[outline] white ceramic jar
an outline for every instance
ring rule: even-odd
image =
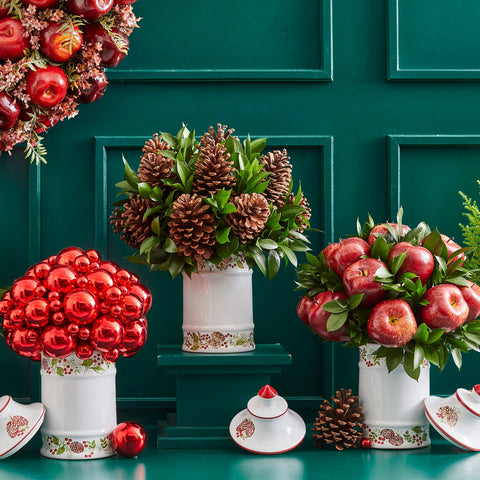
[[[420,375],[418,382],[407,375],[401,364],[389,374],[384,358],[377,358],[373,353],[379,348],[379,344],[368,344],[360,348],[359,375],[359,401],[365,415],[364,436],[370,438],[373,448],[384,449],[405,449],[426,447],[430,444],[429,431],[429,424],[426,418],[423,407],[424,399],[429,396],[430,383],[429,374],[430,365],[426,362],[420,367]]]
[[[189,277],[183,273],[183,341],[182,350],[189,352],[208,353],[227,353],[251,351],[255,349],[253,337],[253,328],[252,271],[245,262],[237,258],[230,258],[224,260],[220,265],[210,268],[205,265],[199,266],[199,273],[194,273]]]
[[[41,455],[57,459],[91,459],[111,456],[116,454],[112,444],[111,434],[117,424],[116,411],[116,395],[115,382],[116,368],[114,363],[105,361],[100,352],[95,351],[91,358],[80,360],[74,353],[63,359],[53,359],[42,355],[41,366],[41,399],[46,408],[45,420],[41,429],[42,437]]]

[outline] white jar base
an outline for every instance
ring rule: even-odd
[[[95,459],[109,457],[116,454],[112,442],[111,435],[104,437],[84,437],[72,435],[68,437],[60,437],[46,433],[42,433],[42,444],[40,452],[42,456],[55,459],[78,460]]]
[[[363,428],[364,436],[370,439],[372,443],[371,447],[377,449],[410,449],[426,447],[430,445],[429,424],[421,425],[415,425],[411,427],[394,427],[390,428],[385,426],[375,427],[371,425],[364,424]]]

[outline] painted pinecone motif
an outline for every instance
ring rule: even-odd
[[[225,335],[220,332],[214,332],[211,334],[211,338],[209,341],[209,346],[213,348],[217,349],[221,347],[225,341]]]
[[[276,208],[280,207],[284,205],[286,201],[286,196],[289,191],[290,187],[292,166],[289,161],[290,157],[288,157],[286,148],[281,151],[277,150],[261,156],[260,161],[263,165],[265,171],[270,172],[268,179],[269,183],[264,193],[264,195],[270,203],[271,201]]]
[[[195,166],[195,172],[192,187],[193,192],[201,196],[208,197],[212,194],[216,193],[223,188],[227,190],[235,187],[236,183],[236,179],[234,175],[235,170],[232,161],[229,161],[230,155],[223,144],[233,131],[233,129],[226,130],[227,127],[218,124],[216,133],[213,127],[209,127],[209,132],[202,136],[199,148],[200,153],[199,158]]]
[[[233,233],[243,244],[257,237],[264,229],[270,213],[269,203],[262,194],[252,193],[254,194],[242,194],[234,198],[232,202],[236,208],[236,212],[229,214],[226,218],[227,223],[232,227]]]
[[[347,390],[341,388],[332,399],[332,404],[325,399],[318,412],[318,416],[315,420],[312,429],[313,433],[312,435],[317,446],[333,446],[338,450],[342,450],[345,448],[358,447],[361,441],[363,435],[362,428],[364,420],[364,416],[358,401],[358,397],[352,395],[351,389]]]
[[[173,203],[173,209],[168,226],[170,230],[170,236],[177,247],[179,252],[185,256],[194,258],[198,262],[210,258],[214,251],[213,247],[216,241],[215,236],[215,218],[209,206],[202,203],[202,198],[195,195],[183,194]]]
[[[123,204],[121,208],[117,208],[111,217],[111,223],[115,233],[121,233],[121,238],[130,246],[135,249],[139,249],[142,242],[153,234],[150,225],[150,220],[143,218],[148,209],[155,205],[150,199],[142,199],[139,194],[131,197]]]

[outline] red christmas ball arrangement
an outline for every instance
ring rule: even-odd
[[[4,294],[0,303],[0,314],[3,318],[3,327],[6,343],[16,352],[33,360],[40,360],[41,353],[49,357],[60,359],[75,353],[79,359],[88,359],[96,349],[101,352],[104,360],[114,362],[121,356],[131,357],[145,344],[147,337],[147,321],[145,317],[151,306],[152,298],[148,289],[140,283],[137,276],[110,261],[102,261],[99,253],[94,250],[85,251],[76,247],[69,247],[29,268],[23,277],[16,279],[10,290]]]
[[[0,0],[0,152],[9,151],[18,143],[27,141],[26,156],[36,162],[45,161],[45,150],[41,144],[40,134],[61,120],[74,117],[78,112],[77,108],[79,104],[95,102],[102,96],[108,84],[103,68],[117,66],[127,53],[129,46],[128,37],[138,25],[132,6],[135,0]]]
[[[127,457],[136,457],[145,449],[147,442],[147,436],[143,427],[137,423],[133,422],[123,422],[116,427],[112,433],[112,440],[114,449],[120,454]]]

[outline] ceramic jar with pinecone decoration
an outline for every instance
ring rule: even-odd
[[[292,167],[286,148],[263,154],[267,139],[252,140],[248,136],[242,144],[228,127],[217,123],[217,128],[211,127],[197,140],[194,133],[184,126],[175,136],[164,132],[156,134],[145,143],[137,173],[125,161],[125,179],[117,185],[127,197],[118,203],[112,218],[114,231],[137,252],[130,259],[149,266],[153,270],[168,270],[173,277],[182,273],[184,277],[184,349],[191,351],[243,351],[253,349],[252,268],[256,266],[271,279],[278,273],[282,260],[297,265],[296,252],[308,250],[305,229],[309,227],[310,207],[301,190],[292,192]]]

